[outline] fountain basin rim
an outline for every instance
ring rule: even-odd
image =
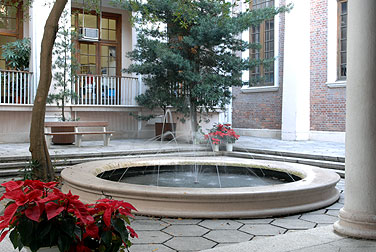
[[[97,161],[80,164],[64,169],[61,174],[63,181],[63,192],[71,191],[75,194],[79,195],[81,200],[86,203],[92,203],[101,198],[108,196],[129,202],[135,206],[138,214],[171,217],[198,218],[234,218],[265,217],[292,214],[318,209],[334,203],[339,197],[339,191],[334,187],[340,178],[336,173],[311,166],[293,163],[287,163],[272,161],[257,160],[226,156],[219,156],[199,157],[199,162],[215,162],[256,166],[262,166],[271,169],[275,168],[290,171],[295,174],[300,174],[303,179],[296,182],[268,186],[228,188],[192,188],[148,186],[114,182],[99,178],[95,176],[103,171],[111,169],[117,166],[121,167],[126,162],[136,164],[155,163],[157,158],[159,163],[172,162],[197,162],[197,157],[183,157],[173,158],[169,157],[135,158]]]
[[[114,192],[124,192],[125,189],[128,192],[144,194],[146,189],[153,189],[147,194],[162,196],[165,192],[169,195],[182,195],[184,197],[194,196],[196,193],[200,196],[218,194],[223,194],[224,191],[230,192],[236,196],[236,194],[268,194],[272,192],[279,192],[283,191],[290,192],[297,190],[301,191],[321,188],[325,183],[327,188],[334,185],[340,180],[338,175],[313,166],[291,163],[284,163],[276,161],[254,160],[240,158],[224,157],[209,157],[209,159],[204,161],[186,157],[177,159],[169,157],[163,157],[161,162],[156,162],[152,158],[124,159],[93,161],[83,164],[79,164],[62,170],[62,178],[68,178],[70,184],[85,188],[92,189],[94,187],[105,191],[109,189]],[[96,177],[99,173],[118,168],[124,168],[124,163],[129,165],[125,167],[133,167],[159,164],[163,165],[168,164],[192,164],[193,161],[202,164],[211,164],[220,161],[222,165],[255,167],[265,169],[288,172],[302,178],[301,180],[282,184],[251,187],[210,188],[169,187],[123,183],[106,180]],[[74,177],[68,175],[71,169],[75,169]],[[80,179],[81,176],[86,176],[85,180]],[[316,176],[320,173],[320,179]],[[91,167],[98,167],[94,169]]]

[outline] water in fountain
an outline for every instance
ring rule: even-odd
[[[299,178],[288,173],[282,172],[264,170],[259,168],[241,167],[234,166],[230,167],[216,164],[208,165],[201,165],[194,163],[189,165],[184,165],[174,166],[170,165],[162,166],[158,165],[154,166],[136,167],[126,168],[107,171],[98,175],[100,177],[104,179],[126,183],[145,185],[176,187],[207,188],[247,187],[277,184],[299,180]],[[162,135],[160,137],[160,146],[159,151],[161,151],[163,145],[175,144],[177,150],[179,150],[178,142],[175,134],[175,130],[164,132],[165,122],[172,122],[172,113],[168,109],[163,117]],[[193,149],[192,157],[200,159],[195,150],[194,131],[192,134]],[[172,140],[163,143],[166,135],[172,136]],[[212,151],[210,156],[220,155]],[[151,141],[158,142],[158,136]],[[179,152],[175,155],[180,156]]]

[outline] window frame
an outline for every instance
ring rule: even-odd
[[[347,76],[342,76],[341,66],[342,64],[342,53],[345,52],[347,57],[347,35],[348,23],[346,22],[346,39],[345,37],[346,42],[346,46],[345,50],[343,50],[341,42],[342,42],[342,35],[341,30],[342,28],[341,19],[343,15],[342,10],[342,4],[348,2],[348,0],[338,0],[337,3],[337,80],[340,81],[345,81]],[[347,8],[346,15],[346,19],[347,21],[348,15],[348,10]],[[346,61],[346,71],[347,69],[347,59]]]
[[[274,50],[273,48],[274,54],[274,58],[275,58],[273,67],[274,69],[273,76],[274,74],[274,81],[271,85],[253,86],[249,86],[249,79],[251,75],[251,71],[249,70],[243,72],[242,77],[243,82],[248,82],[248,84],[243,86],[240,91],[243,93],[247,93],[270,92],[274,92],[279,90],[279,59],[278,61],[279,53],[279,35],[280,33],[279,28],[280,18],[280,14],[278,14],[273,18],[274,24]],[[249,42],[251,37],[251,28],[242,34],[242,39]],[[242,58],[246,58],[250,57],[250,50],[246,50],[246,51],[242,53]],[[242,6],[243,12],[250,7],[250,4],[253,4],[253,1],[251,0],[249,4],[243,4]],[[274,7],[279,7],[279,2],[274,0]],[[264,44],[260,50],[264,50]],[[265,32],[263,36],[265,38]]]
[[[15,30],[1,29],[0,30],[0,35],[2,36],[13,37],[17,39],[15,40],[23,39],[23,7],[21,2],[20,4],[17,8],[16,21],[16,28]],[[7,69],[8,69],[7,65],[6,68]],[[1,54],[0,57],[1,59]]]
[[[338,48],[339,44],[338,40],[339,40],[338,32],[339,22],[339,2],[344,0],[328,0],[328,21],[327,44],[327,80],[325,84],[329,88],[346,88],[346,79],[338,79],[338,68],[339,70],[338,61],[338,53],[339,49]]]
[[[92,75],[98,75],[102,76],[101,69],[101,45],[110,46],[116,46],[116,76],[121,76],[121,50],[122,45],[121,41],[122,35],[122,31],[121,27],[122,21],[122,15],[113,13],[102,12],[101,15],[94,11],[89,12],[85,12],[85,14],[97,15],[97,25],[99,32],[99,41],[88,41],[76,39],[76,57],[80,63],[80,55],[79,50],[80,46],[80,42],[87,44],[96,44],[96,63],[97,67],[96,69],[97,73]],[[103,18],[116,19],[116,41],[111,40],[107,40],[101,39],[101,17]],[[79,22],[78,14],[83,13],[83,10],[79,8],[72,8],[71,15],[75,15],[75,22],[74,26],[77,32],[79,28],[78,22]],[[81,69],[79,69],[79,74],[81,74]]]

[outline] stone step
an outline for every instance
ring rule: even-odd
[[[54,166],[57,168],[74,165],[80,163],[108,159],[131,158],[139,157],[140,154],[146,157],[154,156],[157,154],[163,156],[177,156],[175,155],[187,156],[198,155],[196,156],[213,155],[226,155],[226,152],[214,153],[204,146],[200,146],[199,148],[171,148],[160,150],[153,149],[147,150],[138,150],[115,152],[87,153],[81,153],[65,155],[50,155]],[[344,159],[326,156],[307,155],[299,153],[279,152],[264,150],[256,150],[240,148],[235,148],[235,152],[232,153],[231,156],[244,157],[248,158],[270,160],[306,164],[320,167],[328,169],[333,169],[344,175],[343,171],[345,166]],[[21,170],[28,166],[30,157],[4,157],[0,158],[0,176],[11,176],[20,174]]]
[[[241,152],[233,152],[235,153],[231,154],[233,156],[250,158],[257,159],[269,160],[274,161],[278,161],[296,163],[304,164],[321,167],[322,168],[332,169],[343,170],[345,169],[345,164],[341,162],[330,161],[322,160],[307,159],[301,158],[287,157],[267,154],[247,153]]]
[[[289,152],[273,151],[275,150],[260,149],[246,148],[242,147],[234,146],[234,151],[244,152],[249,153],[262,154],[278,156],[285,157],[292,157],[308,159],[321,160],[337,162],[341,162],[344,163],[346,158],[342,157],[331,156],[325,155],[315,154],[303,153]]]

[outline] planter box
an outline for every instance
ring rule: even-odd
[[[164,124],[163,133],[162,132],[163,123],[155,123],[155,137],[156,135],[158,140],[159,139],[160,141],[160,136],[163,134],[167,132],[172,132],[175,136],[176,128],[176,123],[166,123]],[[165,140],[171,141],[173,138],[174,137],[170,134],[168,134],[162,139]]]
[[[55,135],[54,137],[53,135],[52,142],[55,144],[59,144],[64,145],[73,144],[75,140],[75,136],[73,135]],[[68,127],[51,127],[51,131],[52,133],[61,132],[73,132],[75,131],[75,127],[71,126],[66,126]]]

